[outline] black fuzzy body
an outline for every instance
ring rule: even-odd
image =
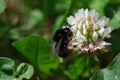
[[[62,57],[63,58],[67,57],[70,53],[72,51],[68,50],[68,45],[70,41],[72,36],[73,36],[73,34],[69,28],[63,28],[65,29],[61,29],[57,30],[53,38],[53,39],[55,42],[55,49],[58,54],[58,56]]]

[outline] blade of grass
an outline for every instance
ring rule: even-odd
[[[76,1],[77,0],[71,0],[69,7],[65,13],[65,14],[62,21],[61,21],[60,25],[56,26],[53,31],[54,31],[53,34],[54,34],[56,30],[62,27],[67,17],[72,10],[72,8],[74,4]]]

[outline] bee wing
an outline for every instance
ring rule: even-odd
[[[59,53],[59,48],[60,50],[61,43],[63,39],[61,39],[57,44],[55,48],[57,53]]]
[[[51,53],[55,55],[56,54],[56,50],[55,47],[56,43],[54,42],[52,46],[51,52],[53,52]]]
[[[55,55],[57,54],[55,53],[59,53],[59,49],[61,45],[61,43],[63,39],[61,39],[58,43],[54,43],[52,47],[52,54]]]

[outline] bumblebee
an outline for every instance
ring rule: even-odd
[[[55,47],[54,45],[55,51],[59,54],[57,55],[63,58],[64,58],[68,57],[71,53],[72,47],[68,46],[70,41],[71,41],[73,34],[69,28],[65,28],[57,30],[54,36],[53,37],[54,43],[55,41]]]

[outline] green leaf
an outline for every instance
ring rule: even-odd
[[[109,26],[113,27],[114,28],[120,28],[120,11],[119,9],[110,21]]]
[[[0,57],[0,80],[14,80],[15,79],[14,70],[15,65],[14,61],[9,58],[4,57]]]
[[[23,63],[22,63],[17,67],[16,71],[18,78],[18,80],[27,79],[29,79],[33,76],[34,70],[33,66],[29,64]]]
[[[0,15],[3,11],[4,13],[5,7],[6,9],[5,2],[4,0],[0,0]]]
[[[36,36],[29,36],[27,37],[26,37],[13,43],[13,46],[17,48],[28,60],[38,67],[40,71],[47,74],[51,74],[50,70],[52,69],[56,69],[59,63],[59,61],[55,60],[53,60],[50,58],[51,46],[48,41],[43,38],[44,37]]]
[[[102,69],[97,72],[92,76],[90,80],[120,80],[120,52],[113,60],[109,66],[104,69]]]

